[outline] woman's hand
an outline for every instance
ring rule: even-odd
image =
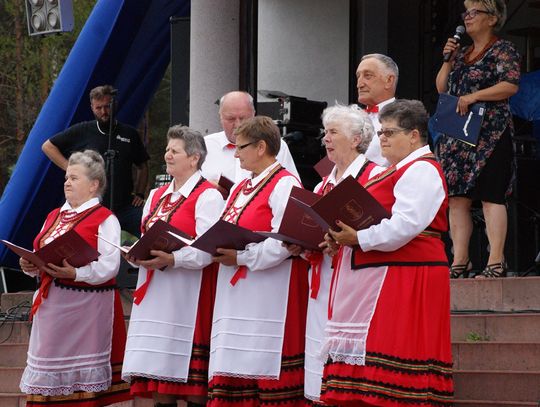
[[[449,60],[446,62],[451,63],[454,61],[457,51],[460,47],[455,38],[451,37],[449,37],[443,49],[443,56],[447,54],[451,55]]]
[[[474,94],[467,94],[469,95],[460,96],[457,103],[456,112],[463,116],[463,115],[467,114],[470,105],[477,102],[477,100]]]
[[[291,256],[300,256],[303,251],[304,250],[302,246],[295,244],[288,244],[285,242],[283,242],[282,245],[284,247],[288,250]]]
[[[36,274],[39,272],[39,268],[29,261],[21,257],[19,260],[19,264],[22,270],[27,273],[32,274]]]
[[[329,228],[328,232],[332,238],[336,243],[340,245],[344,245],[353,246],[358,244],[357,232],[351,227],[345,224],[341,221],[337,219],[336,225],[341,228],[341,231],[335,231]]]
[[[319,247],[323,249],[323,253],[328,255],[332,257],[339,251],[339,247],[340,247],[331,236],[327,233],[326,233],[324,237],[325,240],[318,245]]]
[[[42,269],[54,278],[76,280],[76,269],[71,265],[70,265],[66,259],[63,259],[62,266],[57,266],[51,263],[48,264]]]
[[[130,261],[131,259],[135,260],[131,263],[145,267],[147,269],[163,269],[167,267],[174,266],[174,254],[158,250],[151,250],[149,255],[154,256],[148,260],[138,260],[134,259],[130,256],[126,256],[126,260]]]
[[[217,256],[213,256],[212,259],[215,262],[217,262],[227,266],[234,266],[238,265],[237,262],[237,250],[233,249],[217,248],[216,251],[221,255]]]

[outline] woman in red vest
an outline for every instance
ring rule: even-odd
[[[71,406],[92,407],[103,406],[129,399],[129,388],[120,378],[126,333],[120,299],[114,280],[119,268],[120,260],[119,250],[96,238],[97,233],[115,244],[120,244],[120,226],[116,217],[106,208],[100,205],[99,200],[105,187],[106,179],[103,159],[96,151],[87,150],[72,154],[68,162],[64,187],[66,203],[49,214],[42,229],[34,241],[34,249],[38,249],[72,229],[100,253],[99,259],[85,266],[74,268],[65,259],[62,266],[49,265],[41,269],[21,258],[20,265],[24,272],[41,278],[40,286],[34,298],[32,307],[33,323],[29,346],[27,365],[21,380],[20,389],[27,394],[27,406]]]
[[[207,374],[211,324],[217,269],[209,254],[186,246],[174,252],[152,251],[153,259],[143,261],[128,257],[130,261],[140,266],[139,275],[130,321],[122,379],[131,382],[131,393],[136,396],[153,397],[156,406],[177,406],[177,399],[188,400],[193,403],[205,405],[206,401],[208,378]],[[196,237],[207,231],[218,219],[223,206],[223,198],[214,186],[202,177],[200,170],[207,152],[202,134],[183,126],[176,125],[170,128],[167,134],[168,142],[164,157],[167,171],[173,178],[171,183],[151,191],[143,211],[142,235],[158,220],[164,221],[191,236]]]
[[[392,215],[379,224],[358,232],[338,220],[341,232],[328,231],[333,240],[343,248],[329,302],[329,317],[322,354],[328,358],[323,377],[322,400],[330,404],[362,406],[408,406],[412,404],[427,406],[452,405],[453,390],[450,333],[450,304],[448,263],[440,233],[447,231],[447,192],[443,174],[427,144],[427,112],[420,101],[398,100],[383,108],[378,116],[383,128],[378,132],[383,155],[392,166],[367,181],[366,188]]]
[[[365,158],[364,154],[371,142],[374,132],[373,125],[368,115],[356,105],[346,106],[338,104],[323,110],[322,119],[325,134],[322,140],[325,146],[328,159],[335,164],[331,172],[313,190],[318,194],[322,196],[347,177],[352,176],[362,185],[367,182],[376,165]],[[320,252],[306,252],[301,255],[310,262],[310,296],[308,306],[306,330],[305,371],[305,386],[304,393],[306,398],[316,403],[320,402],[320,393],[324,362],[320,357],[321,345],[325,335],[324,331],[326,326],[328,301],[333,270],[333,257],[324,255]],[[286,246],[293,255],[299,254],[302,249],[296,245]]]
[[[220,263],[213,320],[209,375],[209,406],[262,406],[266,405],[299,406],[304,404],[303,393],[304,337],[308,287],[305,263],[301,259],[289,260],[289,253],[280,241],[268,238],[260,243],[249,244],[244,250],[218,249],[220,255],[213,258]],[[233,186],[222,216],[224,220],[254,231],[277,231],[292,187],[301,183],[275,160],[280,148],[280,136],[278,128],[269,117],[259,116],[246,120],[236,131],[236,155],[242,168],[251,171],[251,176]]]

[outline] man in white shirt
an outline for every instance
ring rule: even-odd
[[[365,154],[368,159],[382,166],[388,166],[388,162],[381,154],[381,150],[378,136],[376,132],[380,130],[381,126],[378,117],[378,112],[385,105],[395,101],[395,94],[398,80],[399,72],[397,64],[388,56],[381,54],[368,54],[363,56],[356,72],[357,79],[358,103],[365,105],[365,109],[371,119],[374,126],[375,133],[369,146]]]
[[[236,136],[234,132],[241,122],[256,115],[253,103],[253,98],[248,93],[240,91],[234,91],[228,93],[221,97],[219,107],[219,115],[223,131],[211,134],[205,136],[205,142],[207,149],[207,154],[206,159],[202,166],[202,172],[204,177],[211,181],[217,181],[222,174],[236,183],[237,182],[249,176],[249,172],[240,168],[239,160],[235,158],[235,148]],[[280,164],[299,179],[297,170],[287,145],[282,139],[280,150],[276,158]]]

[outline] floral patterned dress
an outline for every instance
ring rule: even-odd
[[[507,128],[513,136],[513,124],[508,99],[499,101],[485,102],[486,110],[477,146],[471,146],[446,135],[441,135],[437,150],[437,155],[443,169],[448,184],[449,196],[462,195],[466,194],[474,188],[478,176],[493,152],[497,143]],[[448,93],[457,96],[469,94],[495,85],[503,81],[518,85],[520,74],[520,57],[513,43],[498,38],[479,60],[471,64],[464,62],[468,47],[459,50],[453,65],[453,69],[448,78]],[[507,189],[507,196],[511,191],[511,182]]]

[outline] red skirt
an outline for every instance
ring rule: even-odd
[[[366,345],[366,366],[352,365],[329,360],[324,370],[321,399],[331,404],[363,406],[451,406],[453,397],[452,362],[450,332],[450,297],[448,268],[440,266],[390,266],[378,300],[368,333]]]
[[[247,379],[215,375],[209,383],[209,400],[206,407],[231,406],[253,407],[269,405],[292,406],[305,406],[303,387],[304,381],[304,364],[305,330],[308,296],[307,263],[302,260],[294,259],[290,278],[286,320],[285,324],[280,376],[279,380],[257,379]]]
[[[216,262],[204,269],[201,282],[201,294],[199,298],[191,357],[189,366],[188,379],[185,383],[151,379],[140,377],[133,377],[131,383],[131,394],[135,396],[142,397],[151,398],[153,393],[172,395],[177,395],[179,399],[184,399],[189,396],[203,397],[207,397],[208,389],[208,368],[212,319],[216,289],[218,265]]]
[[[72,394],[64,396],[53,396],[27,395],[26,407],[48,406],[63,407],[100,407],[132,399],[129,390],[129,385],[121,379],[122,364],[124,355],[126,339],[126,330],[122,306],[120,296],[118,290],[115,290],[114,307],[113,332],[111,352],[111,358],[112,378],[111,387],[104,391],[95,393],[89,392],[75,392]]]

